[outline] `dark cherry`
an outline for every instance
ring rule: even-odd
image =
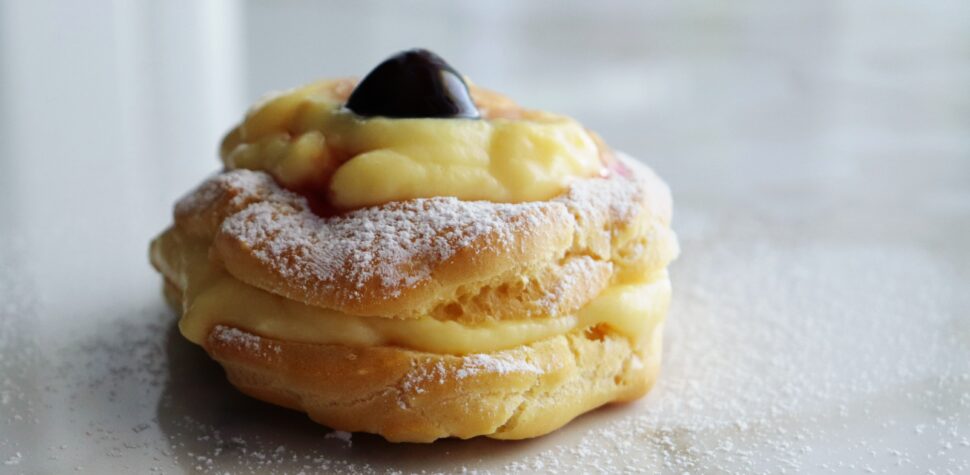
[[[460,74],[439,56],[425,49],[411,49],[394,55],[377,66],[357,85],[346,103],[348,109],[361,116],[380,116],[396,118],[479,118],[479,113],[470,96],[468,88]]]

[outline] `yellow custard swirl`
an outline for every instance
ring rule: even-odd
[[[551,113],[523,109],[498,94],[472,88],[471,92],[481,112],[482,119],[452,119],[361,117],[343,107],[356,82],[352,80],[320,81],[270,97],[251,108],[244,119],[223,141],[220,154],[227,169],[244,168],[269,172],[281,185],[325,202],[330,208],[345,210],[418,198],[450,196],[467,201],[479,200],[511,203],[550,200],[565,191],[574,180],[601,175],[610,152],[575,120]],[[574,315],[552,315],[542,319],[498,320],[476,325],[432,318],[401,319],[355,316],[294,301],[242,282],[209,258],[210,243],[182,236],[178,231],[168,230],[152,246],[153,260],[181,292],[183,312],[179,325],[184,336],[201,345],[213,327],[223,323],[272,338],[310,343],[361,346],[395,345],[421,351],[452,354],[488,352],[517,346],[603,324],[636,342],[649,336],[663,320],[669,302],[670,284],[664,269],[645,269],[620,273],[611,285]]]
[[[664,319],[670,298],[670,284],[666,271],[644,274],[640,278],[613,284],[573,315],[554,316],[541,319],[505,320],[473,325],[427,317],[416,319],[398,319],[356,316],[304,304],[248,285],[235,278],[209,259],[206,242],[180,239],[174,231],[170,230],[158,238],[152,249],[154,261],[161,264],[166,275],[177,276],[172,283],[182,291],[183,314],[179,323],[180,331],[190,340],[201,345],[213,327],[219,324],[229,325],[271,338],[309,343],[360,346],[394,345],[420,351],[449,354],[465,354],[494,351],[530,343],[575,330],[603,324],[636,342],[648,337]]]
[[[483,108],[483,120],[457,119],[361,117],[345,109],[343,104],[354,83],[348,80],[318,82],[282,93],[265,100],[251,109],[242,123],[227,136],[222,145],[221,154],[226,167],[266,170],[286,187],[311,189],[324,194],[330,205],[338,209],[350,209],[416,198],[451,196],[464,200],[485,200],[495,202],[521,202],[547,200],[561,193],[573,179],[595,176],[603,167],[597,142],[579,123],[567,117],[544,112],[505,107],[501,112]],[[494,101],[504,101],[484,92],[479,95]]]

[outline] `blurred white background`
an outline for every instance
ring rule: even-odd
[[[956,473],[970,471],[969,305],[965,290],[970,282],[970,5],[963,1],[634,2],[534,1],[447,2],[443,1],[26,1],[0,0],[0,358],[0,462],[0,472],[55,473],[72,470],[170,471],[269,470],[237,446],[212,440],[236,436],[263,450],[285,445],[301,463],[273,465],[279,471],[308,464],[306,454],[373,468],[532,470],[555,459],[592,471],[591,460],[626,459],[633,470],[704,473],[741,471]],[[171,318],[158,295],[158,277],[147,267],[146,242],[169,223],[172,202],[219,166],[215,151],[219,139],[260,95],[323,77],[364,74],[388,55],[415,46],[435,50],[478,84],[506,93],[526,105],[575,116],[613,145],[644,160],[672,185],[684,256],[673,267],[675,291],[663,380],[645,403],[584,418],[557,435],[530,444],[446,443],[431,449],[393,449],[366,438],[357,452],[325,444],[312,426],[286,430],[303,419],[239,399],[201,355],[171,336]],[[616,426],[637,433],[622,444],[593,430]],[[199,366],[210,379],[183,379]]]
[[[2,2],[0,8],[1,162],[4,194],[21,198],[4,200],[2,215],[27,220],[22,202],[35,200],[43,182],[63,185],[42,195],[73,194],[96,184],[98,189],[157,190],[124,203],[129,213],[153,217],[202,173],[216,169],[215,144],[252,101],[265,93],[323,77],[365,74],[373,65],[397,50],[419,45],[437,51],[478,83],[507,93],[524,104],[574,115],[613,144],[652,163],[679,191],[704,194],[753,185],[824,200],[844,176],[866,169],[899,169],[901,177],[923,184],[968,175],[968,116],[970,112],[970,14],[964,2],[767,2],[511,2],[318,2],[290,0],[278,2],[182,1]],[[928,156],[938,167],[919,167]]]

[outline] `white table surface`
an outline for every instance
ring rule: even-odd
[[[184,2],[0,2],[0,473],[155,473],[478,472],[841,473],[969,473],[970,463],[970,4],[963,2],[672,2],[666,5],[607,2],[493,2],[478,6],[429,1],[400,3]],[[173,200],[218,167],[214,149],[221,135],[262,92],[332,75],[361,74],[389,53],[420,44],[439,52],[480,84],[504,91],[529,105],[574,115],[616,147],[640,156],[671,183],[683,255],[672,267],[675,296],[669,318],[663,377],[647,399],[597,411],[544,438],[519,442],[445,440],[431,445],[393,445],[360,433],[347,442],[298,414],[250,400],[227,385],[218,366],[178,335],[146,256],[147,241],[168,224]]]

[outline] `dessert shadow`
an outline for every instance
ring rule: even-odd
[[[228,382],[221,366],[210,358],[203,349],[185,340],[174,322],[169,325],[165,338],[168,377],[157,407],[158,426],[168,441],[172,459],[190,470],[208,466],[221,470],[232,469],[311,468],[337,472],[356,470],[416,470],[451,471],[482,463],[511,462],[534,453],[547,443],[536,440],[516,441],[501,441],[480,437],[468,440],[442,439],[431,444],[391,443],[376,435],[355,432],[349,441],[336,436],[333,430],[312,421],[303,413],[265,403],[242,394]]]

